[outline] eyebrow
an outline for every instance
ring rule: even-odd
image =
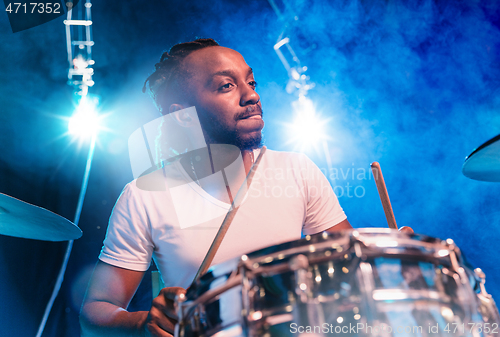
[[[214,73],[210,75],[210,77],[207,83],[207,86],[209,86],[213,81],[216,76],[221,76],[236,77],[236,73],[232,70],[223,70]],[[253,69],[249,67],[249,69],[247,73],[247,77],[253,74]]]

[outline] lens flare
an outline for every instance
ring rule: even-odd
[[[96,104],[95,100],[87,99],[83,97],[75,112],[73,116],[69,119],[68,128],[69,134],[81,138],[86,138],[91,136],[98,132],[99,128],[99,124],[100,118],[96,110]]]
[[[292,123],[286,125],[288,133],[288,140],[287,144],[293,144],[294,149],[305,152],[312,148],[317,148],[324,140],[328,139],[325,129],[329,119],[321,119],[316,112],[313,102],[308,98],[304,96],[300,96],[298,100],[292,103],[292,105],[294,112],[294,119]]]

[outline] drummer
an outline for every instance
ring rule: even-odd
[[[164,53],[154,72],[146,81],[151,95],[162,114],[170,118],[186,132],[187,148],[193,148],[193,142],[199,142],[199,134],[194,136],[198,119],[205,145],[228,144],[238,147],[246,174],[232,176],[229,186],[212,177],[221,177],[214,169],[214,154],[209,152],[209,160],[201,160],[200,156],[174,161],[158,170],[127,185],[116,203],[111,216],[104,245],[87,291],[80,317],[82,335],[125,336],[171,336],[176,322],[172,299],[190,285],[234,197],[234,187],[246,184],[245,176],[262,152],[262,107],[253,72],[239,53],[231,49],[220,46],[212,39],[199,39],[173,46],[168,53]],[[214,259],[215,264],[251,251],[322,232],[352,229],[328,181],[315,164],[304,155],[267,150],[262,155],[252,182],[242,203]],[[127,312],[127,307],[151,262],[154,258],[166,286],[154,300],[150,312]],[[139,186],[140,179],[147,179],[171,188],[173,180],[178,183],[176,189],[161,191]],[[219,153],[215,166],[228,167],[234,158]],[[183,179],[190,182],[179,184]]]

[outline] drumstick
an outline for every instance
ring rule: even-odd
[[[393,229],[398,229],[392,208],[381,169],[379,162],[372,162],[371,167],[376,184],[377,188],[382,204],[384,211],[389,227]]]
[[[243,197],[245,193],[246,188],[244,188],[244,185],[250,186],[252,180],[255,172],[257,169],[262,157],[266,150],[266,146],[263,146],[257,158],[251,167],[247,175],[245,180],[235,196],[230,209],[226,215],[224,220],[209,249],[193,281],[194,284],[202,274],[203,275],[208,269],[213,260],[218,249],[231,223],[239,208],[240,201]]]

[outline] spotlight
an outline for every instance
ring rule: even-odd
[[[78,106],[74,114],[70,119],[68,125],[68,130],[71,135],[81,138],[89,137],[97,133],[99,126],[99,117],[96,111],[97,101],[96,99],[91,99],[87,97],[82,97]]]
[[[81,56],[83,55],[78,55],[77,57],[73,59],[73,63],[74,69],[82,71],[83,69],[88,68],[86,67],[90,64]]]
[[[329,120],[323,120],[318,117],[313,102],[305,96],[300,96],[298,100],[292,103],[295,117],[293,123],[286,125],[288,126],[289,142],[293,142],[302,152],[312,147],[316,147],[323,140],[328,138],[325,134],[324,126]]]

